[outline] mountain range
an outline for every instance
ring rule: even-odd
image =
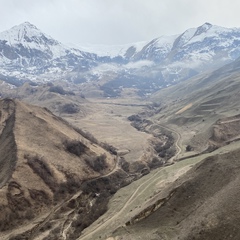
[[[191,28],[180,34],[172,36],[163,36],[154,39],[148,42],[143,42],[120,46],[110,46],[99,49],[74,45],[69,46],[62,43],[45,34],[35,26],[28,22],[26,22],[0,33],[0,78],[5,81],[16,86],[23,84],[26,81],[38,83],[52,81],[66,81],[78,84],[84,83],[91,84],[98,83],[98,88],[102,91],[104,96],[112,97],[120,95],[124,88],[132,88],[137,90],[139,94],[143,95],[150,94],[160,89],[177,83],[185,80],[190,77],[206,71],[215,69],[233,61],[240,56],[240,28],[226,28],[213,25],[206,23],[196,28]]]
[[[45,34],[32,24],[27,22],[0,33],[0,179],[0,239],[12,240],[23,239],[53,240],[58,239],[78,239],[85,240],[94,239],[117,240],[167,239],[178,240],[207,239],[240,239],[240,233],[238,225],[240,209],[238,201],[240,194],[239,188],[240,120],[240,54],[239,50],[240,28],[228,29],[206,23],[197,28],[188,29],[184,33],[172,36],[162,36],[151,41],[128,44],[121,46],[90,46],[86,47],[70,44],[64,44]]]

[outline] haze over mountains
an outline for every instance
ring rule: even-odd
[[[117,47],[113,46],[100,52],[94,53],[94,50],[84,51],[82,47],[70,47],[65,45],[43,33],[35,26],[30,23],[26,22],[1,33],[0,34],[0,46],[1,50],[0,57],[0,68],[1,79],[6,81],[15,85],[20,85],[25,81],[41,82],[59,80],[68,81],[76,83],[88,83],[97,82],[106,96],[116,96],[120,95],[123,88],[136,88],[142,95],[153,92],[163,87],[175,84],[204,71],[215,69],[240,57],[240,29],[236,28],[230,29],[212,25],[208,23],[202,25],[197,28],[188,29],[184,33],[172,36],[162,36],[148,42],[144,42]]]

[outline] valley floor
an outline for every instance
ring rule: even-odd
[[[139,179],[122,188],[118,187],[119,190],[113,195],[108,204],[108,209],[104,214],[82,231],[81,235],[76,239],[83,240],[101,239],[108,240],[134,240],[157,239],[161,235],[162,240],[177,239],[178,227],[171,222],[160,225],[151,220],[156,228],[150,228],[142,229],[145,220],[148,225],[148,217],[152,219],[152,215],[168,205],[173,195],[186,183],[190,182],[195,179],[194,173],[198,171],[199,166],[207,159],[212,159],[217,162],[216,166],[220,166],[222,163],[217,161],[223,159],[223,164],[233,151],[237,151],[240,147],[240,141],[234,141],[227,145],[209,153],[200,154],[197,156],[193,156],[196,152],[192,151],[189,153],[185,151],[186,146],[187,132],[179,127],[160,122],[160,120],[152,118],[152,124],[156,128],[160,131],[169,131],[174,137],[175,154],[168,160],[167,165],[158,168],[145,175],[145,174]],[[92,99],[83,105],[89,111],[84,117],[83,114],[62,114],[61,116],[74,125],[92,134],[101,142],[105,142],[112,145],[118,149],[118,155],[116,159],[115,166],[108,172],[95,179],[111,181],[110,176],[116,174],[123,174],[121,178],[131,178],[131,172],[122,172],[120,160],[123,155],[125,160],[130,163],[137,161],[145,160],[151,146],[153,136],[150,130],[151,124],[149,127],[149,132],[139,131],[133,127],[128,119],[129,116],[146,111],[149,107],[149,102],[136,99],[127,100],[117,99],[106,99],[99,101],[99,99]],[[51,230],[47,230],[41,233],[40,229],[47,225],[48,222],[56,223],[61,221],[61,229],[60,233],[61,239],[66,240],[75,227],[72,227],[78,209],[68,209],[66,205],[71,205],[72,200],[74,200],[77,208],[80,202],[75,201],[81,195],[81,191],[79,191],[68,198],[51,209],[51,211],[39,217],[35,218],[33,222],[13,231],[7,232],[0,234],[2,239],[9,239],[13,234],[17,235],[26,232],[30,232],[31,239],[38,240],[45,240]],[[235,123],[239,121],[239,118],[219,122],[223,124]],[[61,214],[61,220],[57,218],[58,211],[63,208],[67,208]],[[203,171],[210,172],[213,170],[207,168]],[[206,191],[211,191],[211,183]],[[233,164],[234,171],[238,167]],[[88,206],[93,206],[91,200]],[[193,203],[189,203],[189,210]],[[219,172],[218,178],[222,177]],[[201,172],[198,174],[205,174],[205,172]],[[236,152],[232,155],[236,157]]]
[[[130,125],[130,122],[127,118],[131,115],[136,114],[144,110],[149,103],[135,99],[130,99],[126,100],[122,99],[91,99],[89,103],[83,105],[92,112],[87,114],[84,118],[77,115],[61,115],[66,119],[74,125],[84,130],[93,134],[96,138],[102,142],[106,142],[114,146],[119,149],[119,151],[123,153],[126,160],[130,162],[135,161],[141,158],[144,154],[148,146],[148,141],[152,136],[144,132],[141,132],[137,130]]]

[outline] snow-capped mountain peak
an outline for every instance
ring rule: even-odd
[[[45,34],[35,26],[27,21],[4,32],[0,33],[0,75],[4,76],[27,79],[34,81],[45,79],[68,79],[75,82],[94,81],[102,76],[110,74],[109,77],[102,79],[111,79],[112,76],[116,76],[119,81],[119,86],[124,86],[123,78],[127,86],[133,86],[127,81],[134,81],[139,82],[139,79],[154,81],[153,85],[149,84],[149,88],[154,89],[164,86],[168,86],[201,72],[221,66],[234,60],[240,56],[240,28],[226,28],[206,23],[198,27],[188,29],[181,34],[169,36],[162,36],[145,42],[141,42],[117,46],[92,46],[82,47],[77,45],[67,46]]]
[[[66,46],[44,33],[35,26],[27,21],[22,24],[15,26],[10,29],[0,33],[0,66],[7,66],[7,68],[12,70],[21,69],[28,73],[39,74],[39,72],[47,71],[47,69],[56,69],[53,71],[62,71],[61,69],[67,68],[71,69],[75,67],[84,62],[85,68],[87,68],[89,62],[94,62],[95,54],[86,53],[78,49],[74,49]]]
[[[21,24],[16,26],[15,26],[8,30],[1,33],[0,34],[0,40],[4,40],[8,42],[6,43],[10,45],[15,45],[20,43],[26,46],[29,45],[32,45],[28,47],[34,47],[33,43],[37,44],[38,45],[45,45],[47,44],[52,45],[56,45],[60,43],[49,36],[40,31],[37,27],[32,24],[28,22],[25,22]]]

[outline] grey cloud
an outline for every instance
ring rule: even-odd
[[[239,0],[233,0],[229,1],[225,0],[158,0],[43,0],[39,1],[25,0],[0,0],[0,14],[1,18],[0,25],[0,32],[25,21],[28,21],[34,24],[46,33],[63,42],[70,42],[84,44],[88,43],[105,44],[121,44],[138,41],[149,40],[162,35],[170,35],[180,33],[191,27],[196,27],[206,22],[210,22],[214,24],[229,27],[239,26],[240,18],[238,11],[240,8],[240,4]]]

